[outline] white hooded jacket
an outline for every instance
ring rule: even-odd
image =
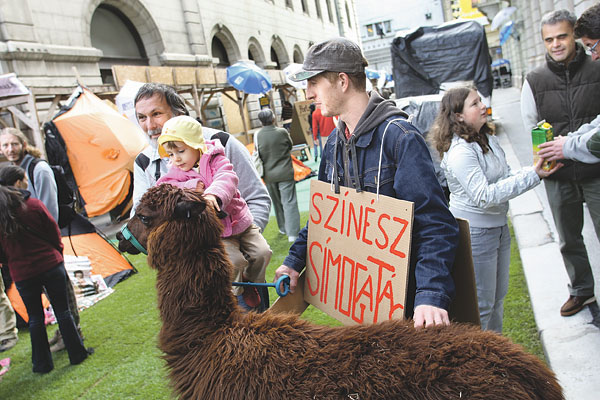
[[[472,227],[488,228],[502,226],[507,223],[508,201],[513,198],[536,186],[540,183],[540,178],[532,167],[527,167],[513,173],[507,163],[505,154],[500,145],[497,137],[488,134],[489,150],[485,155],[477,142],[469,142],[455,135],[449,149],[445,154],[440,165],[446,176],[450,193],[450,210],[455,217],[467,219]]]

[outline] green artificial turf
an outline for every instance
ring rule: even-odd
[[[31,351],[28,330],[19,331],[19,343],[13,349],[1,354],[0,358],[11,357],[11,368],[0,380],[0,399],[28,400],[33,399],[145,399],[165,399],[173,397],[168,383],[167,372],[157,346],[157,336],[160,326],[156,303],[155,272],[147,266],[145,256],[129,256],[139,272],[115,287],[115,292],[92,307],[81,312],[81,324],[85,338],[85,345],[95,347],[95,353],[79,366],[70,366],[65,350],[54,355],[55,368],[50,374],[40,375],[31,372]],[[543,354],[538,337],[517,249],[513,246],[513,257],[511,261],[511,280],[509,292],[505,304],[505,334],[542,359]],[[283,261],[290,245],[284,235],[278,234],[276,220],[272,218],[264,234],[274,252],[267,273],[267,280],[271,281],[275,270]],[[311,306],[305,312],[302,317],[319,324],[340,325],[337,321]],[[49,337],[54,333],[56,325],[47,328]],[[308,213],[302,212],[302,225],[306,221]],[[273,288],[270,293],[272,302],[277,297]]]

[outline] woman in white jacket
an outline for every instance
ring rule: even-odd
[[[508,201],[513,198],[538,185],[541,179],[547,177],[562,165],[556,166],[552,171],[543,171],[541,159],[535,167],[528,167],[516,172],[511,172],[500,144],[487,122],[486,106],[482,104],[477,91],[470,87],[460,87],[449,90],[442,98],[439,112],[431,131],[431,138],[442,159],[441,166],[445,173],[450,191],[450,209],[454,216],[463,218],[469,221],[481,324],[482,329],[502,332],[503,302],[508,289],[510,256],[510,236],[507,223]]]

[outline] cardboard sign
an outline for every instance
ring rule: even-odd
[[[292,122],[290,128],[290,136],[294,145],[306,143],[309,147],[313,147],[312,135],[310,131],[310,127],[308,121],[308,116],[310,113],[310,104],[313,102],[308,100],[306,101],[296,101],[293,106],[293,111]]]
[[[367,192],[358,193],[353,189],[342,187],[340,194],[335,194],[328,183],[312,179],[311,186],[304,299],[334,318],[345,324],[374,323],[391,319],[404,318],[413,216],[413,203],[381,195],[377,198],[375,194]]]

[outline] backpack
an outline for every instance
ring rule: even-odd
[[[53,173],[57,188],[58,203],[59,219],[58,224],[60,228],[68,226],[73,219],[76,213],[74,209],[75,199],[74,193],[67,183],[62,166],[55,165],[49,165]],[[41,161],[47,162],[39,158],[34,158],[31,162],[28,169],[28,179],[35,190],[34,174],[34,170],[37,164]]]

